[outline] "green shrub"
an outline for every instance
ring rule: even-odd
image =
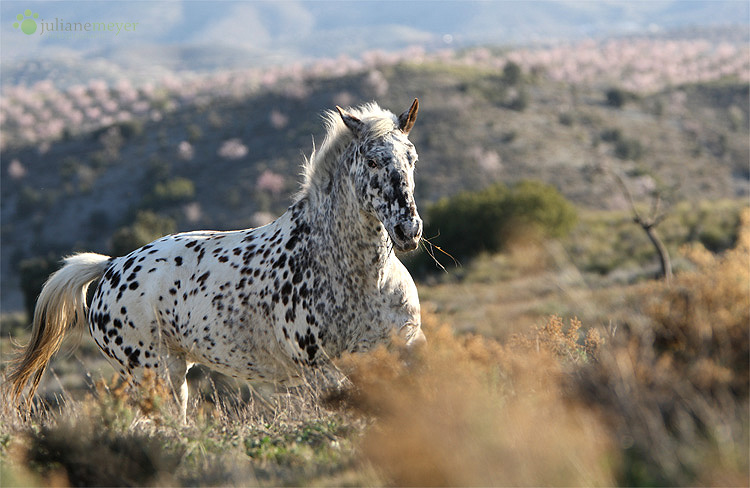
[[[193,182],[189,179],[181,177],[177,177],[163,183],[159,183],[154,187],[153,194],[156,198],[163,201],[176,202],[188,200],[194,197],[195,193],[195,187]]]
[[[171,170],[170,165],[164,160],[154,156],[149,160],[146,172],[143,178],[143,183],[146,188],[155,182],[161,182],[165,181],[169,178]]]
[[[133,224],[118,229],[112,236],[112,251],[115,256],[122,256],[162,236],[176,232],[176,224],[174,220],[170,218],[161,216],[151,211],[139,211]]]
[[[510,61],[505,64],[503,71],[503,78],[505,82],[509,85],[515,85],[521,81],[522,73],[521,67],[515,62]]]
[[[613,143],[615,156],[624,160],[638,160],[644,155],[644,147],[637,139],[625,137],[621,130],[616,128],[611,128],[605,130],[600,133],[600,139],[604,142]]]
[[[615,155],[619,158],[625,160],[639,160],[643,155],[644,149],[641,143],[637,139],[624,138],[616,142],[615,147]]]
[[[567,235],[576,223],[576,212],[574,206],[569,202],[551,185],[537,181],[525,180],[512,187],[506,205],[507,224],[518,226],[532,226],[538,229],[545,236],[557,238]]]
[[[636,95],[632,93],[622,89],[618,88],[612,88],[606,91],[607,104],[612,107],[619,108],[623,107],[627,102],[637,99]]]
[[[603,130],[600,134],[600,139],[605,142],[617,142],[623,139],[621,130],[616,128],[607,129]]]
[[[442,199],[427,210],[427,221],[424,235],[430,236],[437,235],[434,242],[458,257],[469,257],[484,251],[491,251],[499,248],[499,224],[505,220],[503,213],[503,205],[507,198],[509,191],[503,184],[496,184],[480,192],[463,192],[453,197]]]
[[[576,221],[576,209],[554,187],[537,181],[522,181],[510,188],[502,184],[496,184],[478,192],[463,192],[453,197],[442,199],[426,211],[425,235],[436,245],[459,259],[470,258],[480,253],[501,251],[516,237],[532,233],[542,237],[562,237],[571,230]]]
[[[73,181],[74,177],[78,174],[82,164],[80,160],[72,156],[68,156],[63,159],[60,165],[59,169],[59,173],[62,181],[69,182]]]
[[[143,207],[149,207],[158,208],[169,205],[186,202],[192,199],[195,195],[195,185],[190,179],[182,177],[176,177],[165,181],[157,183],[143,201]]]
[[[121,134],[124,139],[130,139],[139,136],[143,133],[144,127],[142,122],[138,120],[127,120],[129,121],[124,121],[117,124]]]
[[[570,126],[574,125],[575,121],[575,117],[569,112],[563,112],[558,115],[558,122],[562,125],[566,126]]]

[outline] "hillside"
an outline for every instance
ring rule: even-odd
[[[590,209],[625,209],[626,201],[596,169],[605,163],[628,177],[637,200],[646,200],[656,187],[676,203],[748,196],[748,115],[747,64],[736,47],[666,41],[643,41],[651,51],[650,70],[668,57],[657,48],[692,48],[693,57],[679,58],[685,74],[656,73],[646,84],[626,61],[636,54],[613,42],[599,47],[620,52],[624,61],[615,66],[597,66],[592,45],[571,46],[565,51],[513,51],[484,49],[428,56],[418,51],[391,57],[383,54],[362,62],[346,61],[260,73],[166,80],[160,85],[110,87],[94,84],[61,92],[44,84],[34,90],[13,89],[4,96],[2,156],[2,311],[20,309],[18,265],[23,259],[85,250],[112,253],[112,232],[135,221],[138,210],[151,209],[175,222],[177,230],[242,228],[261,224],[283,212],[297,188],[299,165],[323,136],[320,115],[325,109],[372,100],[400,113],[415,96],[420,98],[420,119],[411,137],[421,156],[416,180],[418,204],[424,207],[444,196],[480,188],[492,182],[538,179],[552,184],[579,207]],[[710,69],[709,74],[691,75],[690,67]]]
[[[0,402],[0,486],[338,486],[746,486],[749,472],[750,316],[750,45],[727,38],[678,38],[630,38],[526,48],[480,48],[429,53],[418,49],[265,69],[173,75],[141,84],[129,79],[96,79],[69,86],[48,81],[2,88],[0,156],[0,377],[11,371],[13,350],[31,340],[29,317],[22,310],[62,255],[82,249],[119,255],[166,232],[204,228],[226,229],[259,225],[283,212],[297,189],[300,163],[324,137],[320,114],[327,109],[374,100],[398,113],[419,96],[420,117],[410,135],[421,156],[416,170],[418,206],[426,222],[423,250],[401,256],[417,281],[426,344],[408,351],[396,341],[368,352],[346,355],[307,374],[301,387],[278,387],[274,396],[199,365],[191,370],[187,422],[182,421],[170,386],[148,374],[137,387],[122,380],[89,334],[71,335],[52,359],[28,414],[11,401]],[[670,256],[674,277],[662,280],[655,246],[634,219],[633,206],[647,218],[665,211],[655,230]],[[425,252],[429,248],[448,270],[440,270]],[[434,246],[456,255],[459,266]]]

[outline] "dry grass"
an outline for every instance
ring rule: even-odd
[[[679,274],[672,287],[652,283],[643,292],[644,305],[653,321],[649,327],[625,327],[609,346],[600,350],[597,361],[582,370],[576,383],[585,400],[602,409],[621,447],[624,463],[622,478],[626,484],[701,484],[747,486],[749,473],[748,400],[750,344],[748,325],[750,321],[750,209],[742,214],[742,227],[736,247],[720,256],[713,256],[703,250],[692,248],[687,252],[698,264],[698,270]]]
[[[363,454],[384,473],[390,484],[410,486],[609,485],[614,484],[611,442],[597,415],[568,400],[561,388],[565,365],[547,345],[553,342],[540,342],[540,347],[506,347],[490,339],[473,335],[456,337],[448,327],[436,325],[433,317],[427,321],[429,342],[415,354],[382,348],[369,355],[346,358],[343,364],[356,388],[351,404],[359,410],[376,417],[378,421],[367,432],[362,443]]]
[[[0,415],[0,486],[91,486],[300,485],[309,480],[347,480],[351,484],[371,484],[378,479],[370,470],[358,468],[350,442],[364,426],[363,422],[323,408],[317,398],[319,393],[309,390],[279,396],[271,405],[252,398],[242,405],[215,390],[213,401],[192,405],[187,425],[183,425],[169,389],[153,377],[141,388],[133,388],[120,380],[97,382],[94,391],[78,401],[68,397],[55,406],[39,403],[33,417],[25,418],[6,404]]]
[[[343,364],[357,388],[350,405],[378,419],[363,439],[362,451],[394,485],[674,485],[699,484],[743,486],[748,484],[748,415],[750,292],[750,210],[744,212],[737,246],[719,257],[694,248],[686,253],[696,264],[696,270],[679,274],[672,287],[655,282],[636,288],[634,300],[649,319],[583,332],[580,320],[551,317],[544,325],[515,336],[504,345],[480,335],[455,336],[449,327],[435,325],[435,317],[426,317],[429,343],[412,356],[401,350],[382,348],[372,354],[348,358]]]

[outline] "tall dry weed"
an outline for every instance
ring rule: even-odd
[[[351,405],[377,419],[362,439],[362,453],[395,485],[683,485],[692,484],[748,486],[748,419],[750,292],[750,210],[746,210],[736,248],[718,256],[693,247],[685,252],[696,264],[695,271],[679,273],[671,287],[655,281],[642,289],[641,306],[651,320],[647,326],[626,323],[603,334],[593,328],[583,335],[581,322],[551,317],[546,324],[503,344],[477,336],[456,336],[446,327],[437,326],[433,317],[424,317],[429,342],[417,352],[381,348],[370,354],[347,358],[341,363],[355,386]]]
[[[419,351],[407,354],[402,350],[381,348],[368,355],[348,357],[342,364],[356,388],[352,402],[355,407],[376,417],[376,421],[364,436],[361,448],[364,456],[378,467],[391,484],[408,486],[571,485],[609,485],[614,482],[609,438],[596,414],[566,399],[561,389],[563,373],[559,359],[545,347],[535,350],[505,347],[492,340],[477,336],[456,337],[446,326],[437,327],[431,317],[425,317],[430,339]]]
[[[513,337],[510,343],[511,346],[528,350],[534,350],[538,352],[543,350],[553,354],[565,364],[578,364],[594,360],[600,347],[605,343],[598,329],[592,328],[583,333],[581,321],[577,318],[569,318],[569,326],[565,325],[564,321],[560,316],[552,315],[543,326],[535,328],[524,334],[518,334]]]
[[[185,450],[176,443],[166,441],[167,437],[159,427],[166,424],[177,425],[177,416],[168,413],[170,390],[154,376],[145,377],[143,388],[132,388],[126,381],[97,382],[94,391],[78,402],[68,398],[60,404],[61,412],[48,411],[40,404],[37,413],[10,429],[15,439],[10,457],[16,468],[16,475],[21,474],[38,483],[54,486],[143,486],[175,483],[173,473],[179,464]]]
[[[120,379],[96,382],[92,391],[78,401],[69,396],[54,405],[41,404],[33,414],[24,417],[16,410],[0,405],[0,486],[296,486],[312,483],[325,485],[339,482],[353,485],[376,484],[379,478],[365,470],[359,471],[350,443],[366,425],[360,420],[323,409],[312,384],[308,390],[276,395],[265,400],[253,395],[245,403],[235,399],[237,392],[223,392],[218,388],[195,407],[191,407],[187,423],[183,423],[171,389],[155,375],[146,375],[137,388]]]
[[[748,394],[750,363],[750,208],[742,212],[742,225],[736,247],[718,256],[696,247],[687,249],[686,253],[697,265],[697,270],[678,274],[671,287],[655,283],[643,290],[643,305],[652,320],[651,327],[625,327],[609,346],[600,350],[597,362],[586,366],[578,378],[578,386],[592,406],[598,405],[616,434],[624,455],[622,481],[628,484],[702,484],[747,486],[750,472],[748,465]]]

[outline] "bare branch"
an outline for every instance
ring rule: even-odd
[[[671,262],[667,248],[655,232],[655,227],[665,219],[667,215],[661,208],[661,196],[659,191],[655,191],[652,195],[651,209],[649,218],[644,218],[638,211],[632,194],[622,175],[614,169],[606,168],[602,165],[602,170],[611,174],[628,202],[632,213],[634,222],[638,224],[644,231],[653,245],[656,251],[660,261],[662,276],[667,284],[671,283],[672,275]]]

